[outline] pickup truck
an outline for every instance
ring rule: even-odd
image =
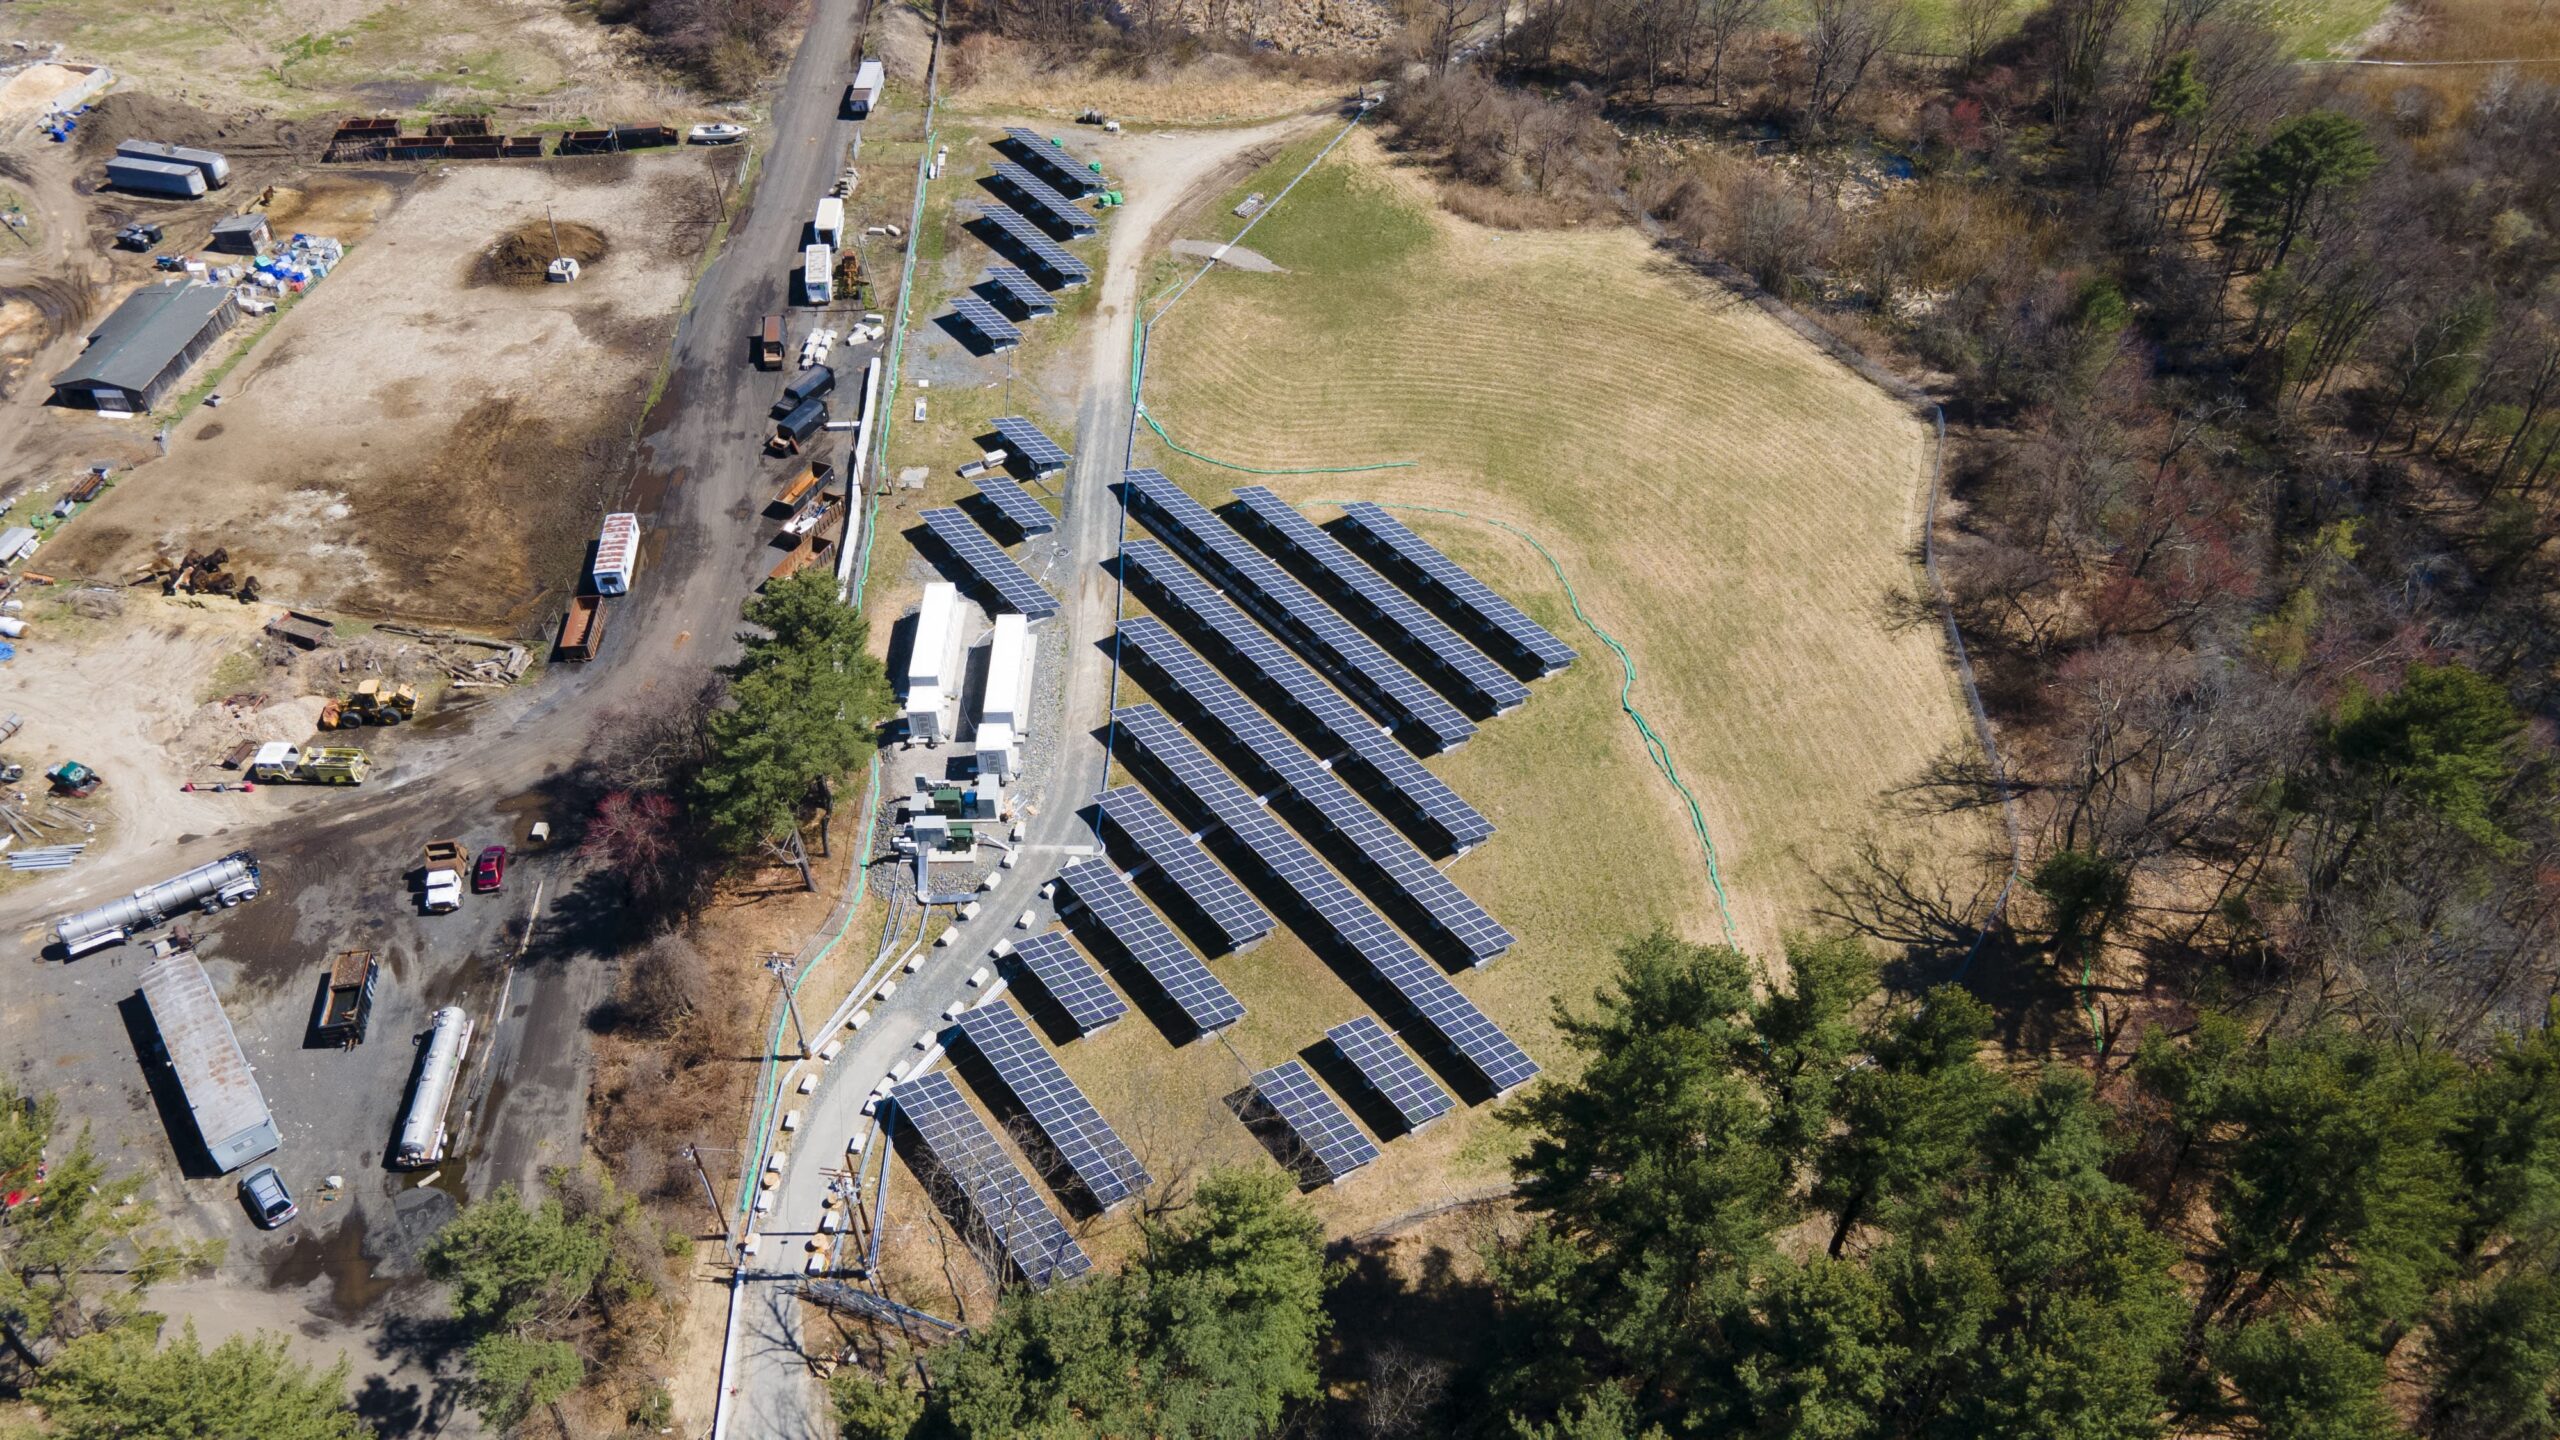
[[[465,849],[457,839],[439,839],[428,842],[424,848],[424,910],[429,914],[448,913],[459,909],[461,902]]]

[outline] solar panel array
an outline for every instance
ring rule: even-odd
[[[1125,1016],[1127,1004],[1108,986],[1090,963],[1075,951],[1064,933],[1052,930],[1024,942],[1013,951],[1012,957],[1037,980],[1081,1034],[1089,1034]]]
[[[1158,543],[1139,539],[1124,544],[1121,555],[1138,576],[1175,609],[1186,612],[1212,637],[1211,652],[1282,698],[1278,711],[1314,743],[1335,751],[1336,765],[1360,772],[1400,815],[1418,817],[1423,824],[1407,829],[1461,852],[1490,837],[1495,827],[1348,700]]]
[[[1363,1015],[1329,1029],[1327,1035],[1334,1048],[1398,1114],[1409,1134],[1454,1109],[1455,1101],[1398,1045],[1384,1027],[1371,1016]]]
[[[1016,266],[1004,264],[992,264],[987,267],[988,276],[1014,303],[1028,314],[1035,316],[1053,313],[1057,307],[1049,292]]]
[[[1019,344],[1022,333],[1013,323],[986,300],[975,295],[963,294],[952,299],[952,310],[995,349],[1004,349]]]
[[[1033,129],[1018,126],[1006,128],[1006,137],[1014,143],[1018,155],[1051,179],[1054,185],[1080,195],[1092,194],[1108,188],[1108,181],[1100,174],[1077,162],[1070,153]]]
[[[1305,1147],[1314,1162],[1333,1183],[1378,1158],[1378,1146],[1362,1133],[1338,1102],[1320,1088],[1301,1062],[1292,1060],[1252,1076],[1252,1084],[1265,1103],[1276,1113]]]
[[[921,517],[933,534],[1009,608],[1035,621],[1057,614],[1058,603],[991,540],[962,510],[948,507],[924,511]]]
[[[947,1072],[931,1071],[897,1083],[892,1102],[931,1155],[936,1166],[959,1191],[982,1226],[996,1239],[1016,1272],[1035,1289],[1084,1274],[1092,1267],[1088,1257],[962,1096]]]
[[[1045,507],[1009,477],[998,473],[988,473],[976,477],[973,482],[982,497],[1026,536],[1048,533],[1056,527],[1056,520]]]
[[[1142,520],[1260,613],[1276,632],[1339,680],[1376,714],[1396,725],[1423,749],[1440,750],[1459,744],[1475,732],[1473,722],[1197,501],[1156,469],[1124,471],[1124,486]]]
[[[1425,657],[1444,685],[1465,702],[1497,715],[1515,708],[1529,699],[1529,688],[1266,487],[1251,484],[1234,490],[1248,517],[1248,530],[1259,524],[1265,537],[1297,554],[1321,574],[1335,600]]]
[[[1060,877],[1071,893],[1115,939],[1202,1035],[1220,1030],[1243,1018],[1244,1006],[1179,939],[1163,919],[1147,908],[1127,882],[1101,859],[1086,859],[1069,866]]]
[[[1062,287],[1071,288],[1091,281],[1091,271],[1082,261],[1060,246],[1010,207],[984,202],[977,207],[986,219],[1033,260],[1057,277]]]
[[[994,167],[995,176],[1032,211],[1076,235],[1091,235],[1099,230],[1094,216],[1022,165],[1009,162],[997,162]]]
[[[1344,506],[1352,535],[1412,588],[1478,632],[1479,638],[1529,659],[1539,675],[1561,670],[1578,658],[1575,651],[1465,569],[1455,564],[1379,505],[1361,500]]]
[[[1030,420],[1019,415],[994,418],[990,425],[1006,443],[1007,448],[1030,466],[1035,476],[1050,474],[1065,468],[1070,458],[1069,453]]]
[[[1385,902],[1411,905],[1479,964],[1505,952],[1515,938],[1316,759],[1218,674],[1158,619],[1142,616],[1120,622],[1120,641],[1202,711],[1210,724],[1251,755],[1262,777],[1293,794],[1367,863],[1352,868],[1365,890]]]
[[[1100,810],[1141,852],[1151,864],[1184,893],[1218,931],[1227,950],[1238,949],[1268,935],[1276,926],[1272,918],[1234,879],[1212,862],[1200,845],[1136,787],[1126,786],[1106,791],[1097,798]]]
[[[1116,731],[1153,762],[1194,807],[1221,822],[1270,874],[1276,887],[1296,895],[1339,944],[1359,955],[1381,982],[1394,989],[1419,1020],[1436,1033],[1499,1094],[1537,1075],[1537,1064],[1421,954],[1266,811],[1154,705],[1139,705],[1113,711]]]
[[[1000,999],[964,1012],[957,1025],[1020,1105],[1054,1151],[1098,1206],[1107,1210],[1137,1195],[1152,1182],[1146,1170],[1010,1003]]]

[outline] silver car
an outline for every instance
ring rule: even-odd
[[[242,1178],[239,1191],[261,1228],[274,1229],[294,1220],[299,1209],[274,1166],[260,1166]]]

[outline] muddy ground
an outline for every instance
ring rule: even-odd
[[[344,614],[411,619],[534,634],[574,583],[598,514],[620,493],[630,442],[738,156],[697,151],[544,163],[541,167],[445,166],[430,171],[396,196],[373,236],[291,310],[221,386],[222,404],[185,415],[169,434],[169,458],[143,466],[45,548],[47,569],[66,577],[122,578],[157,554],[224,545],[271,600]],[[575,284],[520,287],[486,282],[486,252],[545,215],[603,236],[605,251]],[[394,194],[399,174],[338,180]]]

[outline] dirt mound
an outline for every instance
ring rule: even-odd
[[[137,139],[212,149],[231,158],[236,168],[246,159],[277,158],[296,155],[325,144],[332,127],[326,120],[305,124],[256,113],[225,115],[180,101],[140,92],[118,91],[99,98],[89,114],[81,116],[76,140],[84,159],[102,161],[124,140]]]
[[[468,280],[471,285],[541,285],[552,259],[563,256],[577,260],[582,267],[592,267],[608,253],[609,245],[604,235],[593,227],[570,221],[529,220],[503,234],[475,262]]]

